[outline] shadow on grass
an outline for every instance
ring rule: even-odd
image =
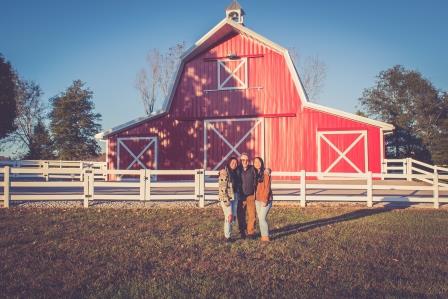
[[[276,229],[271,230],[270,233],[271,239],[274,240],[278,239],[301,232],[305,232],[310,230],[328,225],[349,221],[371,216],[382,213],[397,209],[404,209],[410,206],[408,203],[401,205],[386,204],[384,207],[372,209],[364,209],[333,217],[329,218],[321,219],[303,223],[292,224],[287,226]]]

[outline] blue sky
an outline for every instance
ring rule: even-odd
[[[103,117],[102,125],[105,130],[145,114],[134,85],[136,74],[145,64],[146,53],[153,48],[165,49],[182,40],[190,46],[224,17],[224,10],[231,0],[159,1],[118,1],[0,0],[0,51],[13,65],[24,79],[36,81],[43,88],[45,101],[65,89],[76,79],[81,79],[93,90],[96,109]],[[327,77],[324,88],[317,102],[321,104],[351,112],[355,111],[358,99],[363,89],[372,86],[378,73],[398,63],[419,71],[441,89],[448,91],[448,1],[439,0],[417,1],[412,0],[340,1],[282,1],[240,0],[241,4],[247,13],[245,22],[248,27],[283,46],[297,48],[302,56],[318,55],[327,65]]]

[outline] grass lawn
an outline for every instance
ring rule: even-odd
[[[215,205],[204,209],[193,208],[124,210],[114,209],[36,209],[22,208],[0,209],[0,283],[1,297],[162,297],[390,297],[448,297],[448,210],[418,209],[389,209],[381,208],[367,209],[351,207],[309,207],[302,209],[295,206],[274,206],[269,216],[273,240],[270,244],[262,244],[257,240],[237,240],[230,244],[223,243],[221,210]]]

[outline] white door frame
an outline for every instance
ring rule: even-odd
[[[364,141],[364,168],[366,172],[368,169],[368,159],[367,134],[367,130],[347,130],[343,131],[317,131],[317,140],[318,162],[317,160],[318,168],[318,172],[330,173],[331,169],[335,167],[340,160],[344,159],[356,172],[361,173],[365,173],[360,169],[348,158],[346,156],[352,149],[354,147],[362,140]],[[351,144],[347,148],[342,151],[335,146],[325,135],[348,135],[350,134],[359,134]],[[330,164],[325,171],[322,171],[321,158],[322,158],[321,147],[321,141],[325,141],[339,156]]]
[[[217,78],[218,86],[217,90],[225,90],[242,89],[246,89],[248,80],[247,81],[248,76],[247,71],[247,57],[244,57],[239,60],[225,59],[217,60]],[[239,61],[238,65],[232,70],[224,63],[230,61]],[[232,78],[238,82],[241,86],[235,86],[225,87],[228,81]],[[243,78],[240,78],[237,74],[240,68],[244,68]],[[228,74],[225,78],[221,78],[221,69],[224,69]]]
[[[142,163],[140,159],[149,148],[154,144],[154,168],[157,169],[158,167],[158,148],[157,137],[118,137],[117,140],[117,169],[120,169],[120,149],[121,145],[126,151],[125,152],[129,153],[134,160],[127,166],[126,170],[132,167],[133,163],[138,163],[143,169],[147,169],[146,164]],[[144,147],[137,155],[132,152],[127,145],[122,141],[126,140],[148,140],[148,143]]]
[[[222,164],[223,162],[227,160],[229,156],[233,153],[237,154],[239,157],[241,154],[237,149],[257,127],[257,126],[261,124],[262,136],[261,144],[262,148],[261,149],[262,157],[264,158],[264,122],[264,118],[231,118],[227,119],[214,119],[204,120],[204,143],[203,147],[204,155],[204,163],[203,165],[204,169],[207,169],[207,131],[209,128],[213,130],[217,136],[229,146],[230,150],[224,157],[213,169],[214,170],[218,169]],[[255,123],[235,145],[232,145],[213,125],[213,123],[220,122],[239,122],[242,121],[255,121]]]

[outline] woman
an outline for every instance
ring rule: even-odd
[[[224,232],[225,238],[227,242],[231,242],[231,238],[232,224],[235,220],[237,215],[237,210],[238,202],[241,192],[241,178],[238,169],[238,161],[236,157],[231,157],[228,162],[225,168],[220,171],[219,176],[219,199],[224,215]]]
[[[269,242],[269,231],[268,224],[266,218],[269,211],[272,206],[272,195],[271,182],[270,169],[265,169],[264,162],[261,157],[256,157],[253,164],[256,171],[256,184],[255,201],[256,211],[260,229],[261,237],[261,241]]]

